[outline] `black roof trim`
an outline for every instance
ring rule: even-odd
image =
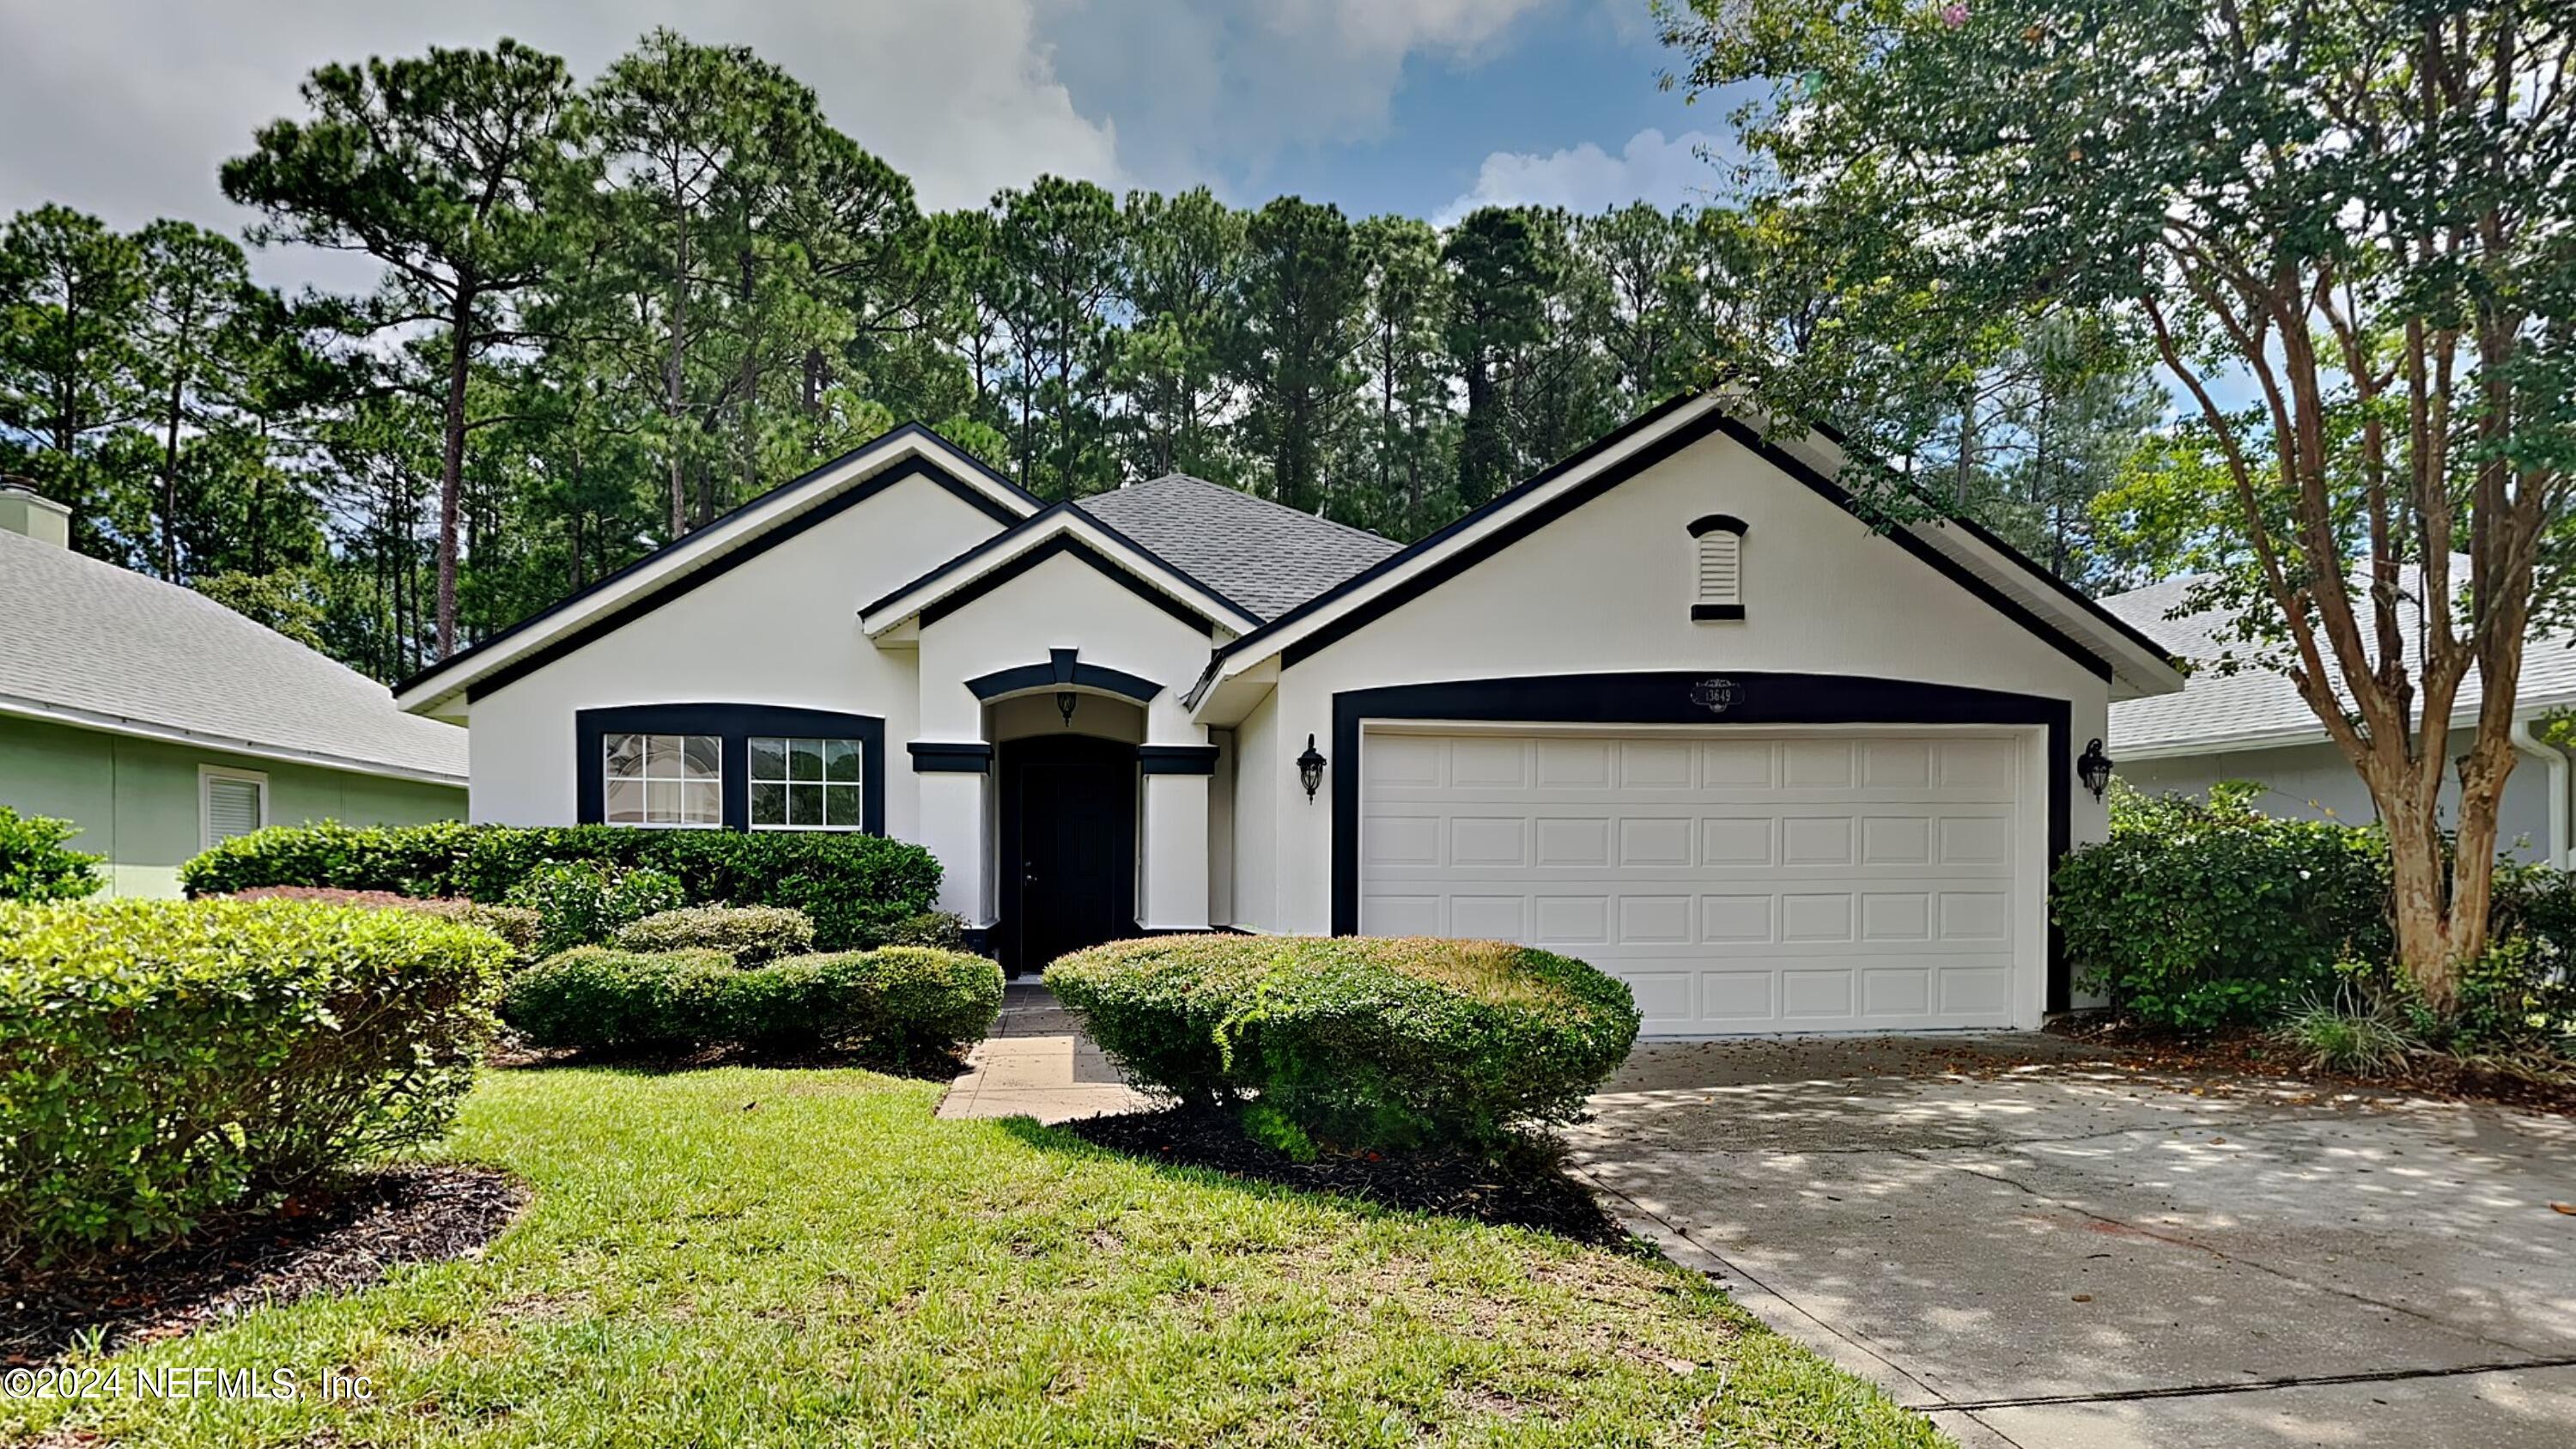
[[[1016,544],[1023,535],[1049,525],[1059,514],[1078,518],[1200,592],[1234,611],[1239,623],[1258,623],[1258,615],[1076,503],[1059,502],[1049,506],[862,606],[859,612],[863,619],[911,593],[980,558]],[[1180,610],[1185,620],[1207,628],[1219,622],[1139,578],[1134,570],[1077,540],[1060,540],[995,571],[994,575],[923,611],[925,624],[952,611],[1045,558],[1069,550],[1169,612]]]
[[[903,438],[918,436],[931,440],[967,463],[979,476],[1041,510],[1044,502],[926,425],[910,421],[766,491],[557,602],[393,685],[392,693],[398,697],[431,678],[485,654],[649,566],[669,552],[787,494],[804,489],[858,456]],[[943,470],[913,458],[896,467],[910,469],[900,476],[928,475],[948,491],[1007,526],[1022,518]],[[691,575],[682,592],[819,520],[811,514],[795,528],[747,543],[713,568]],[[894,468],[860,489],[870,494],[893,480]],[[852,497],[819,514],[826,517],[858,500]]]
[[[1696,538],[1713,531],[1724,531],[1741,537],[1749,531],[1745,520],[1729,514],[1710,514],[1693,521],[1687,529],[1690,536]]]
[[[1116,669],[1079,662],[1074,649],[1050,649],[1047,663],[1009,667],[967,680],[966,685],[980,701],[989,702],[1008,695],[1071,686],[1122,696],[1143,705],[1163,691],[1161,683]]]

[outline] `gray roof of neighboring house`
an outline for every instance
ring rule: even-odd
[[[2168,754],[2301,743],[2326,739],[2325,729],[2285,675],[2272,668],[2250,665],[2229,676],[2206,668],[2195,670],[2181,693],[2115,703],[2110,707],[2113,752]],[[2231,610],[2210,608],[2170,619],[2202,576],[2184,576],[2099,600],[2106,610],[2163,643],[2176,656],[2201,664],[2232,652],[2241,658],[2253,658],[2255,647],[2223,637],[2235,616]],[[2576,632],[2554,631],[2534,635],[2527,643],[2517,703],[2526,709],[2576,703]],[[2474,709],[2477,685],[2474,670],[2459,694],[2464,709]],[[2400,614],[2411,641],[2416,617],[2411,598],[2401,601]],[[2463,555],[2454,559],[2453,578],[2467,579],[2470,562]]]
[[[0,531],[0,713],[35,713],[100,728],[185,737],[209,746],[364,772],[464,783],[468,775],[465,730],[397,710],[387,688],[195,592],[11,532]]]
[[[1077,500],[1079,508],[1262,619],[1273,619],[1401,550],[1401,545],[1380,536],[1277,504],[1227,486],[1176,473]]]

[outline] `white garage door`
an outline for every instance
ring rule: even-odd
[[[1764,735],[1418,733],[1370,729],[1362,751],[1361,931],[1509,939],[1587,959],[1631,983],[1651,1034],[2012,1026],[2018,958],[2039,970],[2017,904],[2018,851],[2030,845],[2018,801],[2020,741],[2009,735],[1940,732]]]

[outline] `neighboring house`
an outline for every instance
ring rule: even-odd
[[[76,822],[74,848],[106,856],[112,894],[176,895],[178,866],[211,843],[269,824],[334,819],[352,823],[411,823],[463,816],[466,761],[464,731],[397,711],[386,688],[191,590],[145,577],[69,549],[67,510],[17,485],[0,485],[0,806]]]
[[[1077,945],[1141,931],[1426,934],[1520,939],[1590,960],[1631,982],[1653,1033],[2031,1026],[2068,995],[2046,922],[2045,873],[2061,850],[2106,828],[2075,764],[2117,700],[2181,687],[2160,648],[1970,525],[1872,528],[1848,512],[1826,441],[1767,439],[1707,394],[1663,406],[1409,548],[1183,476],[1051,507],[914,425],[767,493],[567,601],[397,687],[404,708],[471,723],[473,819],[525,823],[603,821],[645,828],[864,829],[922,842],[944,865],[943,899],[1023,971]]]
[[[2271,668],[2245,667],[2230,676],[2204,667],[2180,693],[2119,703],[2112,709],[2110,747],[2122,778],[2143,790],[2205,795],[2211,784],[2224,780],[2252,781],[2267,787],[2260,801],[2266,812],[2369,824],[2378,817],[2364,782],[2285,675]],[[2500,843],[2520,858],[2563,865],[2571,859],[2569,756],[2535,735],[2535,723],[2576,705],[2576,634],[2552,629],[2528,639],[2515,709],[2514,741],[2522,756],[2509,778],[2499,812]],[[2103,607],[2165,645],[2180,659],[2203,662],[2252,652],[2232,637],[2236,615],[2220,608],[2178,616],[2196,579],[2187,577],[2104,598]],[[2479,697],[2474,672],[2460,693],[2452,741],[2455,753],[2466,750]],[[2415,625],[2411,601],[2401,605],[2402,628],[2411,639]],[[2446,785],[2446,819],[2458,793],[2455,774]],[[2468,578],[2469,559],[2455,559],[2454,577]]]

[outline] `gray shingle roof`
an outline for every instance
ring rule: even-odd
[[[2271,668],[2249,666],[2229,677],[2208,669],[2196,670],[2181,693],[2115,703],[2111,707],[2112,750],[2187,752],[2195,745],[2221,746],[2248,741],[2297,742],[2326,739],[2326,731],[2284,675]],[[2226,609],[2205,610],[2170,619],[2200,578],[2188,575],[2099,600],[2108,611],[2161,642],[2175,655],[2199,663],[2233,652],[2240,660],[2253,657],[2254,648],[2224,637],[2235,615]],[[2551,630],[2528,639],[2517,703],[2525,708],[2576,702],[2576,633]],[[2400,615],[2410,642],[2414,631],[2415,610],[2410,599],[2400,603]],[[2464,705],[2474,708],[2477,687],[2474,670],[2459,696]],[[2466,579],[2470,564],[2464,555],[2454,559],[2453,578]]]
[[[465,730],[398,711],[387,688],[197,593],[18,534],[0,530],[0,703],[186,733],[212,746],[245,746],[366,772],[437,776],[463,784],[468,773]]]
[[[1277,617],[1400,550],[1401,545],[1371,533],[1291,509],[1226,486],[1182,474],[1171,474],[1079,500],[1076,506],[1264,620]]]

